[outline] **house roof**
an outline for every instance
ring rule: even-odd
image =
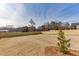
[[[75,26],[79,25],[79,21],[78,23],[73,23],[70,25],[77,25]]]

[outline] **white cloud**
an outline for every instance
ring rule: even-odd
[[[24,9],[22,4],[0,4],[0,26],[13,25],[18,26],[23,25],[23,21],[22,23],[23,17],[21,15]]]

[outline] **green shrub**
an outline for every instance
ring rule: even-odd
[[[66,40],[65,35],[64,37],[64,33],[61,29],[58,34],[58,43],[57,44],[61,52],[65,53],[64,54],[68,53],[70,45],[70,39]]]

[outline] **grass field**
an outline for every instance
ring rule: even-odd
[[[66,36],[67,35],[79,35],[79,30],[63,30]],[[45,33],[50,34],[57,35],[57,34],[59,30],[52,30],[43,32],[44,33],[47,34]]]
[[[1,38],[14,37],[21,36],[34,35],[41,34],[41,32],[7,32],[5,33],[0,33],[0,38]]]
[[[0,43],[0,55],[19,55],[17,56],[22,55],[24,55],[29,56],[27,55],[34,56],[41,55],[45,55],[45,47],[46,49],[48,50],[46,52],[48,52],[48,51],[51,52],[49,48],[49,51],[46,47],[52,46],[55,46],[56,48],[57,42],[57,35],[58,31],[52,30],[50,31],[46,31],[41,33],[43,34],[35,35],[23,36],[19,37],[21,36],[17,37],[5,38],[1,38]],[[70,49],[77,50],[79,50],[79,45],[78,47],[79,43],[79,30],[64,30],[66,38],[69,39],[71,39],[71,43],[70,41],[71,45]],[[49,53],[46,54],[47,56],[48,54]],[[52,55],[54,55],[53,53]]]

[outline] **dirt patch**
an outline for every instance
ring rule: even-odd
[[[49,46],[45,48],[45,55],[48,56],[56,56],[65,55],[59,51],[57,47],[51,46]]]
[[[67,54],[62,54],[64,53],[60,52],[58,48],[53,46],[49,46],[45,48],[45,55],[48,56],[79,56],[79,51],[75,50],[71,50],[71,48]]]

